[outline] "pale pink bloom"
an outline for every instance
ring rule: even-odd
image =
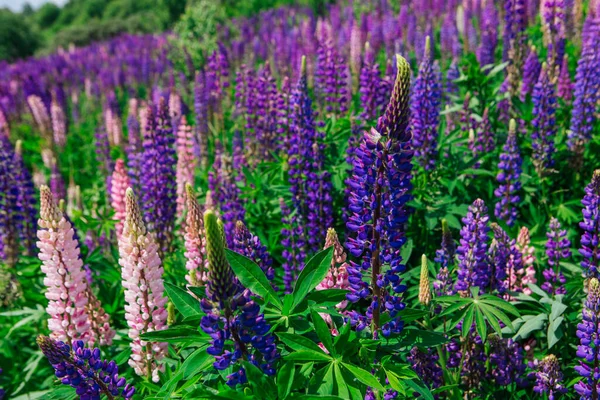
[[[361,28],[359,23],[355,20],[352,24],[350,38],[350,66],[353,76],[357,77],[360,73],[361,65],[362,51],[364,46],[363,42],[363,38]]]
[[[45,105],[40,97],[36,95],[29,95],[27,98],[27,102],[29,106],[34,119],[43,136],[47,138],[50,131],[51,123],[50,117],[47,109]]]
[[[118,221],[116,225],[117,238],[121,235],[123,228],[123,224],[125,220],[126,208],[125,203],[126,191],[130,184],[130,180],[126,170],[124,162],[122,159],[117,159],[112,176],[111,195],[111,205],[115,211],[115,219]]]
[[[177,188],[177,213],[180,215],[183,211],[185,207],[186,197],[185,189],[186,183],[193,184],[194,182],[194,172],[196,164],[196,159],[193,152],[193,133],[191,128],[187,123],[185,116],[183,116],[178,129],[176,146],[177,152],[176,178]]]
[[[109,315],[105,312],[99,299],[95,295],[91,289],[88,281],[88,287],[86,291],[86,295],[88,298],[88,303],[86,307],[89,317],[90,330],[91,330],[94,341],[90,340],[89,342],[92,346],[97,339],[99,345],[104,346],[112,345],[112,341],[115,335],[115,330],[111,328],[109,321]]]
[[[122,141],[122,123],[120,117],[116,114],[109,108],[107,108],[104,113],[105,125],[107,133],[108,138],[111,145],[119,146]]]
[[[186,279],[191,286],[197,286],[204,285],[208,280],[208,270],[209,264],[206,249],[206,237],[204,229],[203,216],[203,212],[196,199],[191,185],[186,183],[186,199],[187,209],[184,238],[185,240],[185,245],[186,269],[189,271],[186,275]]]
[[[144,224],[138,204],[132,190],[128,188],[126,192],[126,217],[122,234],[119,240],[119,263],[122,268],[122,283],[125,290],[125,315],[129,328],[129,336],[132,341],[130,345],[132,352],[129,363],[138,375],[150,378],[155,382],[159,381],[158,370],[164,370],[164,366],[159,366],[157,362],[164,357],[167,351],[167,343],[147,342],[140,339],[140,335],[147,332],[163,330],[167,328],[167,311],[165,307],[168,299],[164,296],[163,273],[162,263],[158,253],[158,246],[152,234],[148,233]]]
[[[0,108],[0,134],[1,136],[10,137],[10,127],[7,119],[3,111]]]
[[[57,146],[62,147],[66,144],[66,118],[63,110],[56,100],[53,100],[51,104],[51,119],[52,127],[54,142]]]
[[[73,340],[96,341],[90,329],[89,316],[87,311],[88,301],[87,292],[88,286],[77,242],[73,237],[74,231],[71,223],[67,221],[55,202],[48,186],[42,186],[40,190],[40,198],[41,204],[37,245],[40,250],[39,258],[42,262],[41,270],[45,274],[44,283],[47,289],[45,295],[49,302],[46,310],[50,316],[48,324],[53,339],[62,341],[70,344]]]
[[[180,120],[182,116],[182,104],[180,96],[175,92],[173,91],[170,93],[168,105],[169,109],[169,115],[171,119],[172,125],[174,130],[178,129],[179,127]]]
[[[523,269],[521,279],[521,285],[525,294],[531,294],[531,289],[529,289],[527,285],[531,283],[535,284],[537,281],[535,277],[536,273],[534,264],[536,260],[535,253],[535,248],[531,245],[530,234],[528,228],[522,227],[516,241],[516,247],[521,252],[522,256]]]

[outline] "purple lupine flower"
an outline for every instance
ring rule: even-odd
[[[471,130],[469,137],[469,147],[472,152],[474,158],[477,158],[483,155],[490,154],[496,148],[495,140],[495,136],[489,116],[489,109],[486,107],[480,121],[476,125],[476,130]],[[481,165],[480,161],[477,161],[474,167],[477,168]],[[473,124],[475,124],[475,120],[473,120]]]
[[[535,46],[531,46],[530,51],[527,57],[523,66],[523,75],[521,84],[520,93],[521,100],[524,100],[527,95],[531,94],[535,84],[538,80],[541,69],[541,65],[539,61]]]
[[[498,28],[499,24],[498,15],[494,2],[491,1],[486,3],[482,18],[481,27],[481,42],[476,52],[478,61],[482,67],[487,65],[494,64],[496,47],[498,42]]]
[[[282,218],[283,227],[281,231],[282,238],[281,243],[284,249],[282,255],[284,259],[282,267],[284,271],[284,275],[283,279],[286,293],[291,293],[293,285],[292,284],[296,279],[303,265],[306,258],[305,241],[304,230],[297,213],[292,213],[283,199],[279,199]]]
[[[411,106],[411,121],[410,123],[413,136],[412,140],[412,144],[415,150],[415,156],[426,170],[432,170],[435,166],[435,161],[437,157],[437,142],[441,92],[439,70],[438,66],[433,61],[430,57],[430,38],[427,36],[425,45],[424,56],[419,68],[419,73],[412,89]]]
[[[235,276],[225,256],[225,236],[222,222],[218,220],[213,211],[207,210],[204,215],[204,225],[206,233],[209,267],[207,287],[207,298],[202,299],[201,306],[206,315],[202,319],[200,325],[203,331],[212,336],[212,344],[206,351],[215,357],[214,367],[218,370],[223,370],[235,365],[238,360],[245,359],[260,368],[266,375],[273,376],[276,372],[274,365],[279,357],[274,335],[268,333],[271,328],[260,311],[260,307],[251,298],[250,292],[242,287]],[[227,384],[233,386],[247,382],[244,367],[237,367],[227,378]]]
[[[0,131],[0,260],[10,266],[13,266],[17,259],[18,255],[18,230],[17,223],[22,216],[17,207],[18,189],[16,185],[14,168],[15,160],[13,149],[8,137]]]
[[[378,89],[380,85],[381,77],[379,69],[379,64],[375,62],[375,55],[368,41],[365,46],[364,58],[362,68],[360,69],[359,84],[359,89],[361,105],[362,109],[361,118],[365,120],[371,120],[377,117],[381,109],[380,105],[378,103]]]
[[[460,78],[460,71],[457,59],[453,59],[446,73],[445,88],[445,96],[447,103],[452,103],[452,96],[457,96],[459,92],[459,88],[455,81]]]
[[[507,91],[512,96],[516,96],[520,88],[523,64],[526,42],[526,38],[527,16],[526,17],[527,4],[527,0],[506,0],[504,3],[505,10],[504,14],[505,20],[503,38],[503,60],[510,62],[507,68]]]
[[[490,248],[488,259],[491,271],[490,276],[490,286],[492,290],[496,290],[500,294],[504,294],[508,288],[510,281],[506,279],[514,270],[515,263],[520,261],[522,257],[515,257],[514,250],[514,240],[511,240],[507,233],[495,222],[490,225],[494,235]]]
[[[540,3],[542,7],[541,12],[543,22],[544,38],[544,42],[548,48],[548,53],[549,65],[552,69],[561,63],[565,49],[565,5],[566,5],[564,0],[546,0]]]
[[[555,355],[549,354],[540,362],[535,373],[536,382],[533,391],[541,395],[547,394],[549,399],[550,400],[554,400],[556,394],[563,394],[567,393],[567,389],[562,382],[564,378],[564,376],[561,371],[560,364]]]
[[[331,27],[325,22],[320,19],[317,31],[318,40],[317,57],[317,63],[315,73],[315,90],[320,103],[327,115],[334,115],[339,116],[347,113],[349,100],[347,84],[348,74],[348,68],[343,57],[338,54],[332,39]]]
[[[56,158],[52,158],[51,164],[50,183],[50,188],[52,192],[57,203],[61,200],[64,200],[66,197],[66,190],[65,183],[58,165],[58,161]]]
[[[196,144],[197,142],[196,156],[200,159],[203,166],[206,166],[208,162],[208,136],[209,132],[208,125],[208,95],[206,85],[205,74],[201,71],[197,71],[195,75],[194,90],[194,110],[195,124]]]
[[[144,219],[149,231],[155,233],[161,255],[169,250],[173,236],[173,231],[176,213],[176,174],[175,167],[176,151],[174,147],[175,140],[171,126],[169,114],[165,100],[161,97],[155,114],[153,109],[149,106],[147,117],[147,127],[144,132],[142,157],[141,157],[143,169],[140,182],[142,189],[142,199]]]
[[[539,175],[543,175],[546,171],[554,165],[553,155],[555,150],[554,141],[557,132],[555,115],[556,111],[556,101],[555,87],[549,75],[547,64],[544,63],[540,74],[539,79],[534,88],[532,97],[534,105],[533,114],[534,117],[532,122],[533,130],[531,137],[532,141],[533,155],[533,163]]]
[[[128,146],[127,147],[127,160],[128,174],[132,188],[137,192],[140,190],[139,183],[141,171],[141,154],[142,150],[140,124],[137,115],[138,111],[137,102],[135,99],[131,99],[130,103],[129,114],[127,120]]]
[[[565,102],[569,103],[572,99],[573,95],[573,84],[569,73],[568,64],[568,57],[566,54],[563,58],[558,78],[557,87],[557,93],[558,97],[562,98]]]
[[[596,170],[589,185],[585,187],[585,195],[582,200],[583,207],[583,220],[579,225],[584,232],[581,237],[581,247],[579,251],[583,257],[581,264],[585,277],[598,277],[600,265],[600,170]]]
[[[561,225],[556,218],[552,218],[547,233],[546,252],[549,268],[544,269],[543,274],[545,281],[542,285],[541,288],[550,294],[565,294],[566,290],[564,286],[566,279],[560,269],[560,261],[571,257],[570,247],[571,243],[567,237],[567,231],[561,229]]]
[[[265,246],[261,242],[257,235],[252,234],[242,221],[237,221],[236,223],[232,250],[249,258],[255,262],[263,271],[269,280],[274,279],[274,270],[272,266],[273,261]]]
[[[24,163],[22,153],[22,141],[17,141],[15,146],[13,170],[14,186],[16,193],[15,209],[19,215],[17,219],[17,229],[22,246],[28,255],[32,255],[35,250],[35,239],[37,227],[37,211],[35,193],[35,187],[30,173]],[[8,193],[8,191],[3,191],[3,193]]]
[[[370,304],[364,317],[355,311],[350,314],[352,324],[362,331],[370,323],[373,337],[378,338],[380,328],[384,337],[399,333],[403,327],[403,323],[398,314],[404,307],[400,296],[406,289],[398,275],[405,269],[399,252],[406,240],[405,229],[409,211],[405,203],[410,199],[412,159],[413,153],[410,144],[411,139],[408,127],[410,116],[409,103],[410,67],[404,58],[397,56],[397,77],[389,103],[383,116],[379,118],[376,128],[366,132],[360,146],[356,151],[356,157],[353,164],[353,174],[348,183],[353,189],[349,203],[349,210],[353,213],[346,224],[349,230],[353,233],[347,241],[347,246],[351,255],[358,258],[358,262],[351,261],[348,269],[351,291],[346,297],[353,302],[369,298]],[[389,313],[390,321],[380,326],[380,315],[385,312]],[[372,288],[363,279],[364,271],[371,275]],[[382,266],[388,264],[389,268],[383,273]]]
[[[111,192],[110,177],[114,167],[114,162],[111,157],[110,152],[110,146],[108,136],[104,126],[101,122],[96,128],[95,133],[96,159],[100,171],[106,182],[107,188],[107,193]]]
[[[581,399],[589,400],[597,398],[600,393],[600,382],[598,382],[600,373],[600,369],[597,364],[600,356],[599,352],[600,348],[597,337],[600,335],[600,326],[598,322],[600,319],[600,284],[597,278],[594,277],[589,281],[587,298],[584,304],[582,314],[582,322],[577,325],[577,336],[580,340],[576,353],[577,357],[582,358],[574,369],[583,379],[576,383],[574,387],[575,391],[579,394]]]
[[[468,293],[470,287],[475,286],[479,287],[481,292],[485,290],[489,284],[490,279],[489,274],[489,266],[486,259],[486,254],[488,247],[488,239],[487,235],[489,231],[487,209],[483,200],[477,198],[469,208],[467,214],[463,219],[463,226],[460,232],[461,237],[459,245],[457,249],[458,263],[457,279],[454,290]]]
[[[278,94],[276,81],[271,72],[270,64],[266,62],[259,74],[252,92],[250,96],[253,100],[254,106],[252,112],[254,120],[255,119],[253,128],[255,132],[256,147],[255,152],[259,159],[272,160],[277,139],[278,117],[278,113],[276,109]]]
[[[119,377],[118,365],[113,361],[102,360],[99,348],[92,349],[84,347],[84,342],[80,340],[75,341],[72,347],[61,341],[57,341],[45,336],[39,336],[36,341],[42,352],[54,369],[56,377],[60,379],[63,384],[68,385],[76,389],[76,394],[81,398],[95,399],[104,395],[113,398],[117,397],[129,400],[135,393],[135,388],[126,382],[125,378]]]
[[[441,265],[436,280],[433,284],[437,296],[451,295],[453,294],[452,279],[450,275],[450,271],[454,265],[456,252],[456,245],[451,232],[448,226],[446,219],[442,219],[442,235],[441,248],[436,251],[436,256],[433,260]]]
[[[520,344],[511,339],[501,338],[492,335],[490,342],[490,348],[489,361],[491,368],[491,376],[497,385],[502,386],[507,386],[517,382],[517,386],[522,386],[526,381],[524,376],[526,367],[524,350]]]
[[[438,363],[439,357],[435,349],[431,348],[424,349],[420,349],[417,347],[413,347],[407,357],[407,361],[410,363],[412,368],[416,373],[431,390],[443,386],[443,371]]]
[[[504,220],[508,226],[512,227],[516,221],[518,214],[516,206],[520,200],[519,192],[521,188],[520,177],[522,160],[517,143],[516,130],[516,124],[515,120],[511,120],[509,126],[509,130],[506,143],[503,148],[503,152],[500,156],[500,160],[498,167],[500,171],[497,176],[497,180],[500,186],[494,191],[494,195],[499,199],[495,207],[495,216],[500,219]]]
[[[578,63],[575,80],[573,108],[567,142],[570,149],[578,156],[582,155],[585,145],[591,138],[593,126],[597,118],[595,117],[596,104],[600,95],[600,66],[597,46],[591,41],[583,42],[583,49]]]

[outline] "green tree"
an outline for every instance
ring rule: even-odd
[[[0,60],[5,60],[12,61],[21,58],[33,55],[39,46],[40,42],[38,35],[32,30],[30,26],[22,15],[15,14],[6,9],[0,9]]]

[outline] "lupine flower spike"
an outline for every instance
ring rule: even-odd
[[[350,286],[348,279],[347,266],[347,256],[343,247],[339,241],[336,231],[332,228],[328,228],[324,249],[331,247],[333,247],[334,251],[331,268],[325,278],[316,286],[316,290],[337,289],[349,290]],[[342,301],[335,306],[339,309],[342,309],[346,307],[348,301]]]
[[[127,188],[131,186],[129,177],[125,168],[124,160],[118,159],[115,165],[114,171],[112,175],[111,192],[111,204],[115,212],[115,218],[117,221],[116,228],[117,236],[121,235],[123,228],[123,224],[125,220],[125,200]]]
[[[187,269],[186,279],[191,286],[200,286],[205,284],[208,279],[208,260],[206,250],[206,237],[204,227],[202,210],[197,200],[192,186],[186,182],[186,206],[187,210],[184,236],[185,244],[186,269]]]
[[[426,255],[422,255],[421,266],[420,278],[419,291],[418,299],[420,303],[425,305],[429,305],[432,297],[429,276],[428,264]]]
[[[585,195],[582,201],[583,207],[583,220],[579,225],[584,232],[581,237],[581,247],[579,251],[583,257],[581,264],[583,271],[585,277],[599,277],[600,259],[600,170],[596,170],[589,185],[585,189]]]
[[[497,176],[497,180],[500,185],[493,193],[500,200],[496,203],[495,212],[495,216],[500,219],[504,220],[509,227],[515,224],[518,214],[516,206],[520,200],[519,192],[521,188],[520,178],[522,170],[521,169],[522,159],[518,148],[516,132],[516,122],[514,119],[510,121],[507,141],[503,149],[504,152],[500,155],[500,160],[498,167],[500,171]]]
[[[539,364],[537,370],[535,373],[536,382],[533,390],[540,395],[547,394],[550,400],[554,400],[556,394],[563,394],[567,392],[567,389],[562,382],[564,378],[563,374],[562,374],[559,362],[555,355],[549,353]]]
[[[600,369],[598,366],[598,362],[600,347],[598,343],[598,337],[600,334],[600,326],[598,322],[600,319],[600,284],[597,278],[593,277],[589,282],[587,299],[584,304],[582,315],[582,322],[577,325],[577,337],[581,340],[576,352],[577,357],[581,358],[579,365],[574,368],[583,379],[574,385],[574,389],[579,394],[581,399],[590,400],[598,398],[600,390]]]
[[[545,281],[542,285],[541,288],[550,294],[565,294],[566,290],[564,286],[566,279],[561,271],[560,264],[561,260],[570,258],[571,254],[570,247],[571,243],[567,237],[567,231],[562,229],[560,223],[556,218],[552,218],[550,222],[548,230],[546,234],[547,239],[546,246],[546,253],[548,260],[548,267],[544,269],[543,274]]]
[[[476,286],[482,291],[488,286],[490,278],[489,266],[486,259],[486,255],[488,247],[488,235],[489,229],[488,224],[489,218],[487,214],[487,208],[483,200],[477,199],[469,208],[466,216],[463,220],[463,226],[460,232],[461,236],[459,248],[457,248],[458,268],[458,275],[454,290],[468,294],[469,287]]]
[[[436,253],[435,262],[440,264],[440,268],[437,275],[436,280],[433,284],[434,289],[437,296],[452,295],[454,292],[452,278],[450,272],[455,263],[456,245],[446,219],[442,219],[442,236],[441,247]]]
[[[132,189],[128,188],[126,192],[126,217],[122,234],[119,240],[119,263],[122,268],[122,281],[125,292],[125,315],[129,328],[130,345],[132,352],[129,363],[138,375],[150,378],[157,383],[159,379],[158,373],[160,369],[158,362],[166,355],[167,343],[145,342],[139,336],[144,333],[166,329],[167,312],[165,306],[168,299],[164,296],[163,277],[163,268],[158,253],[158,246],[152,234],[149,234],[146,230],[138,204]]]

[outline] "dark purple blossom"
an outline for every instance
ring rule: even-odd
[[[560,364],[555,355],[549,354],[539,364],[535,373],[536,382],[533,391],[541,395],[547,394],[549,399],[550,400],[554,400],[557,394],[563,394],[567,393],[567,389],[562,382],[564,377],[561,371]]]
[[[443,386],[443,371],[438,363],[439,357],[437,352],[434,348],[420,349],[417,347],[413,347],[407,357],[407,361],[410,363],[412,368],[423,381],[431,390]]]
[[[584,231],[581,237],[581,247],[579,251],[583,258],[581,264],[583,271],[585,277],[599,277],[600,259],[600,170],[596,170],[589,185],[585,187],[585,195],[582,200],[583,207],[583,221],[579,223],[580,228]]]
[[[442,235],[441,248],[436,251],[436,256],[433,260],[441,265],[436,280],[433,284],[437,296],[452,295],[453,293],[453,284],[450,272],[455,263],[456,245],[451,232],[445,219],[442,219]]]
[[[460,232],[460,243],[457,249],[458,263],[457,280],[455,286],[455,291],[468,292],[471,287],[478,286],[481,292],[488,287],[490,281],[489,266],[486,257],[488,246],[488,237],[487,235],[489,231],[487,209],[483,200],[477,199],[469,208],[467,215],[463,219],[463,226]]]
[[[564,286],[566,279],[561,271],[560,262],[571,257],[570,247],[571,243],[568,238],[566,230],[561,229],[561,224],[556,218],[552,218],[550,222],[548,230],[546,234],[547,239],[546,246],[546,254],[548,258],[548,267],[544,269],[543,274],[545,282],[542,284],[541,288],[550,294],[565,294],[566,290]]]
[[[533,163],[537,170],[538,174],[542,175],[550,168],[554,165],[553,155],[555,151],[554,142],[557,131],[555,114],[557,101],[555,91],[555,87],[550,77],[547,65],[543,64],[539,79],[534,88],[532,97],[534,105],[533,114],[534,117],[532,122],[533,130],[531,137],[532,141],[533,155]]]
[[[274,279],[274,270],[272,266],[273,261],[265,246],[261,242],[258,236],[252,234],[242,221],[237,221],[233,240],[233,250],[253,260],[263,271],[269,280]]]
[[[497,180],[499,184],[493,194],[500,200],[496,203],[495,210],[495,216],[500,219],[504,220],[508,226],[512,227],[516,221],[518,214],[516,206],[520,200],[519,192],[521,188],[520,178],[522,170],[521,169],[522,160],[517,143],[516,130],[516,122],[511,120],[509,126],[509,130],[506,143],[503,148],[498,165],[500,171],[497,176]]]
[[[600,319],[600,284],[597,278],[593,277],[590,281],[588,287],[588,295],[583,307],[582,316],[582,321],[577,326],[577,330],[576,334],[579,339],[579,344],[577,348],[576,355],[581,359],[575,370],[583,379],[576,383],[574,387],[575,391],[579,394],[581,399],[590,400],[597,398],[600,393],[600,381],[599,383],[600,370],[598,364],[600,345],[599,347],[600,326],[598,322]]]

